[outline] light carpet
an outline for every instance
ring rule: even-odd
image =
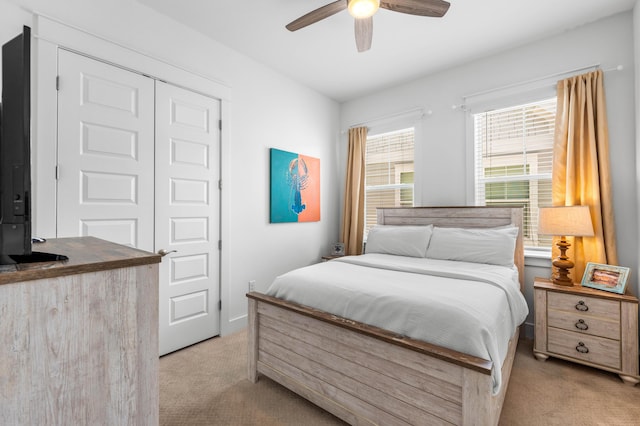
[[[342,421],[265,377],[261,377],[256,385],[247,380],[246,352],[246,332],[241,332],[222,338],[214,338],[160,358],[160,426],[213,425],[307,426],[346,425]],[[613,426],[640,425],[640,385],[633,387],[623,384],[617,375],[551,358],[545,362],[538,361],[532,356],[532,340],[520,340],[500,422],[504,426],[518,425],[529,426],[553,425],[576,426],[600,425]]]

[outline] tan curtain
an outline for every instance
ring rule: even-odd
[[[552,180],[552,200],[554,206],[586,205],[590,207],[595,237],[576,237],[569,241],[572,245],[568,253],[569,258],[576,264],[571,274],[575,283],[582,279],[586,262],[592,262],[617,265],[617,258],[609,158],[609,143],[603,77],[603,71],[596,71],[559,81],[557,85],[557,111]],[[552,252],[554,258],[559,254],[554,240]]]
[[[350,255],[355,255],[362,254],[363,235],[365,218],[364,213],[364,201],[365,161],[365,151],[367,135],[367,127],[349,128],[348,141],[348,152],[346,180],[342,220],[341,233],[341,240],[345,246],[345,254]]]

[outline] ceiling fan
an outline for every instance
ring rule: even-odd
[[[442,17],[449,10],[450,3],[443,0],[338,0],[314,10],[289,23],[286,28],[291,31],[295,31],[329,17],[345,9],[355,18],[355,38],[358,51],[363,52],[370,49],[372,40],[373,28],[372,16],[376,13],[379,7],[393,11],[408,14],[432,17]]]

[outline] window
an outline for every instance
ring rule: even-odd
[[[414,203],[414,128],[409,128],[381,134],[367,136],[365,159],[365,228],[364,232],[365,238],[370,228],[376,224],[377,218],[376,207],[396,207],[403,206],[412,207]]]
[[[552,205],[551,184],[552,162],[556,109],[556,97],[542,101],[496,110],[473,114],[475,154],[475,182],[476,205],[487,205],[520,206],[524,207],[524,245],[530,247],[551,247],[551,237],[537,235],[538,217],[538,208]]]

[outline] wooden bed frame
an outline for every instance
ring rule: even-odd
[[[502,385],[497,395],[492,394],[492,362],[487,360],[408,338],[371,326],[255,292],[247,294],[249,302],[248,357],[248,375],[251,382],[256,382],[261,373],[352,425],[446,425],[497,425],[506,392],[519,335],[519,328],[510,339],[507,357],[502,367]],[[462,227],[493,227],[512,224],[520,228],[515,253],[515,261],[520,273],[521,291],[523,286],[524,266],[522,231],[522,209],[503,207],[420,207],[378,209],[378,223],[389,225],[433,224],[437,226]]]

